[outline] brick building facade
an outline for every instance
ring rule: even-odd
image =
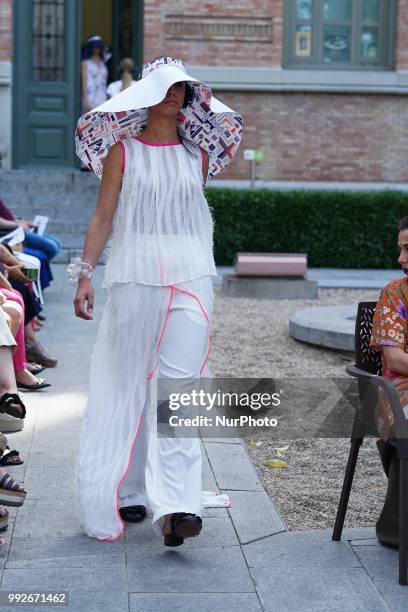
[[[175,55],[182,58],[189,71],[209,84],[218,98],[243,113],[245,129],[242,148],[237,158],[222,178],[240,180],[248,179],[249,167],[242,154],[243,148],[261,148],[266,158],[257,165],[257,178],[266,181],[304,181],[408,183],[408,166],[404,162],[408,147],[408,0],[378,0],[381,19],[389,18],[387,57],[391,58],[387,66],[370,65],[366,67],[339,65],[290,65],[287,58],[290,5],[308,10],[308,1],[274,0],[243,0],[221,3],[210,0],[178,0],[145,0],[143,9],[144,19],[144,61],[161,54]],[[0,102],[3,108],[10,88],[10,74],[12,54],[12,0],[0,0]],[[305,22],[295,32],[300,57],[311,40]],[[344,26],[335,25],[336,35],[330,41],[333,54],[346,38]],[[0,119],[0,147],[7,150],[6,123]],[[360,32],[373,34],[375,27],[372,23]],[[365,0],[353,0],[354,4],[366,7]],[[372,9],[376,0],[368,0],[367,7]]]

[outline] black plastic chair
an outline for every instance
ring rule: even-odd
[[[341,537],[359,450],[365,436],[370,434],[379,437],[378,429],[376,424],[375,409],[377,404],[379,388],[381,388],[384,396],[387,400],[394,419],[393,436],[390,442],[396,447],[400,471],[399,504],[399,585],[408,585],[407,567],[408,563],[408,422],[403,412],[397,391],[392,383],[387,379],[381,376],[381,353],[369,346],[376,302],[360,302],[358,308],[355,331],[355,365],[347,365],[346,372],[357,379],[359,394],[359,407],[355,413],[351,437],[351,445],[342,488],[332,539],[339,542]]]

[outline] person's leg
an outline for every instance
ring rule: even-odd
[[[18,328],[19,320],[18,313],[15,309],[11,316],[3,310],[3,305],[0,309],[0,324],[5,327],[0,334],[3,343],[0,347],[0,397],[7,393],[13,394],[17,393],[17,388],[13,363],[13,351],[15,351],[15,345],[13,342],[12,332]],[[22,410],[18,403],[13,402],[10,407],[17,411]],[[10,321],[10,329],[8,326],[7,321]]]
[[[17,373],[25,370],[26,366],[25,351],[24,326],[24,303],[21,296],[18,292],[4,290],[8,301],[3,305],[3,309],[13,318],[13,311],[15,314],[15,321],[18,325],[13,334],[17,343],[17,348],[13,355],[13,361],[15,373]]]
[[[61,247],[61,243],[56,239],[46,234],[42,236],[37,235],[34,231],[25,231],[25,245],[30,248],[43,252],[47,257],[49,262],[59,251]]]
[[[36,315],[40,313],[43,309],[37,298],[35,297],[34,293],[30,290],[29,286],[19,281],[13,279],[9,279],[12,286],[22,297],[24,301],[25,315],[25,323],[26,327],[33,320]]]
[[[6,296],[8,301],[3,305],[3,309],[14,319],[14,324],[16,328],[13,334],[17,343],[17,347],[13,354],[13,361],[16,382],[28,385],[38,385],[39,379],[27,369],[25,342],[25,331],[24,308],[24,302],[22,296],[16,291],[2,290],[2,293]]]
[[[42,290],[46,288],[50,285],[51,280],[53,280],[53,276],[51,270],[48,258],[46,254],[40,250],[25,246],[24,249],[24,253],[35,256],[41,261],[40,278],[40,284]]]
[[[17,387],[14,372],[13,362],[12,355],[12,349],[7,346],[0,346],[0,397],[5,393],[17,393]]]
[[[54,245],[54,253],[50,259],[54,258],[57,253],[61,250],[62,246],[62,244],[60,240],[54,236],[48,234],[44,234],[43,237],[47,239],[50,243]]]
[[[155,432],[154,437],[150,439],[146,472],[146,482],[149,504],[153,512],[153,528],[158,535],[170,532],[170,515],[175,512],[185,512],[201,516],[201,469],[202,463],[200,441],[197,437],[189,438],[174,438],[157,437]],[[160,347],[158,378],[184,379],[195,379],[199,377],[208,349],[208,322],[197,300],[193,297],[175,289]],[[184,384],[192,385],[186,380]]]

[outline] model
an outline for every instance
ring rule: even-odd
[[[103,285],[108,293],[92,356],[88,399],[81,432],[77,469],[77,488],[81,522],[86,533],[101,540],[114,540],[124,532],[124,520],[135,521],[143,519],[147,508],[151,509],[153,529],[168,546],[179,546],[186,537],[198,535],[202,527],[201,450],[199,437],[158,437],[157,430],[155,392],[157,379],[196,379],[210,374],[207,364],[210,342],[210,321],[213,303],[212,276],[217,275],[213,255],[213,219],[203,191],[207,175],[212,177],[226,167],[237,150],[241,139],[242,117],[213,97],[208,86],[187,74],[181,60],[169,57],[159,57],[144,66],[141,80],[79,119],[76,136],[77,152],[81,160],[102,179],[96,210],[87,231],[82,258],[75,258],[67,270],[78,287],[74,301],[76,317],[92,319],[94,297],[92,275],[112,228]]]

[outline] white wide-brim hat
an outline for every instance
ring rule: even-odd
[[[209,154],[209,177],[213,177],[225,168],[237,152],[241,140],[243,124],[241,115],[213,96],[210,87],[186,73],[183,63],[179,59],[168,57],[161,57],[145,65],[141,79],[109,100],[83,115],[78,120],[75,137],[77,154],[83,163],[101,179],[103,164],[111,146],[117,142],[137,135],[144,129],[148,120],[148,107],[158,104],[164,99],[170,86],[177,82],[188,81],[193,91],[193,101],[186,108],[182,108],[177,119],[177,130],[187,148],[190,143],[203,148]]]

